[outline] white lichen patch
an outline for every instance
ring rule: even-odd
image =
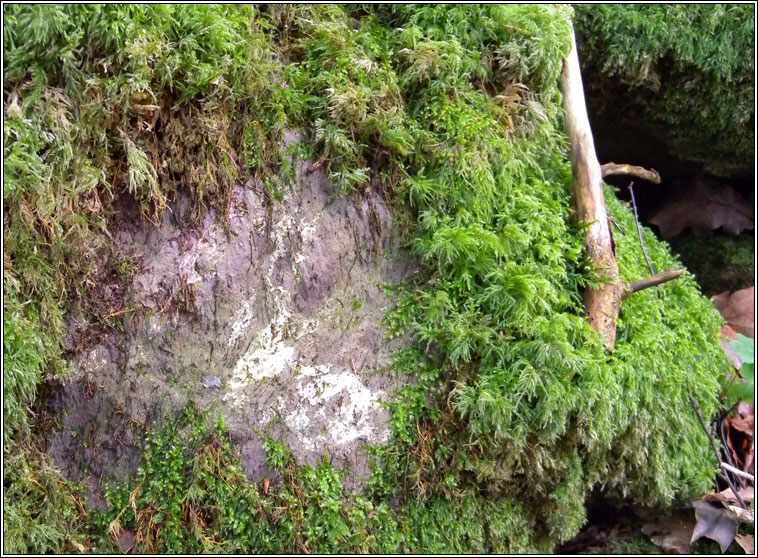
[[[224,395],[223,401],[232,400],[236,408],[246,401],[246,396],[243,391],[251,382],[278,375],[293,364],[295,348],[286,344],[282,338],[283,330],[283,324],[275,320],[270,325],[259,332],[250,349],[238,360],[228,383],[228,393]],[[279,320],[286,320],[285,316],[281,315]]]
[[[288,253],[285,243],[291,233],[293,222],[292,216],[286,215],[275,224],[273,238],[274,250],[271,255],[264,281],[266,288],[266,295],[270,298],[273,308],[273,318],[256,336],[249,349],[237,362],[228,383],[228,392],[223,396],[224,401],[231,401],[235,407],[240,407],[248,399],[243,390],[253,382],[279,375],[292,365],[295,348],[285,341],[296,328],[289,309],[292,305],[291,294],[280,285],[275,286],[273,281],[278,261]],[[248,329],[253,317],[249,301],[246,301],[232,326],[232,333],[228,342],[229,347]]]
[[[325,425],[326,432],[333,443],[339,446],[348,444],[358,439],[363,439],[374,443],[385,442],[389,435],[389,429],[384,429],[381,433],[375,428],[373,420],[381,407],[380,401],[385,395],[382,390],[372,391],[352,372],[331,372],[329,364],[317,366],[304,366],[299,369],[297,390],[301,398],[299,408],[285,416],[285,422],[291,429],[299,434],[304,444],[311,446],[319,441],[313,438],[325,437],[318,433],[315,437],[309,430],[312,421]],[[335,407],[332,403],[336,403],[336,412],[327,412]]]
[[[310,246],[314,244],[316,237],[316,233],[318,229],[318,225],[322,215],[318,215],[311,221],[301,221],[300,223],[299,230],[301,242],[303,246]],[[300,252],[295,255],[294,263],[297,264],[302,263],[306,258],[305,253]]]
[[[109,357],[107,349],[102,345],[98,345],[88,353],[85,362],[85,369],[91,372],[95,372],[103,370],[109,363]]]
[[[227,346],[231,346],[250,326],[253,318],[252,308],[249,301],[245,301],[242,308],[237,314],[231,327],[232,329],[230,337],[227,343]]]
[[[300,265],[306,261],[324,235],[324,215],[302,207],[290,206],[289,211],[264,221],[263,215],[249,215],[253,226],[259,235],[266,229],[270,250],[259,264],[263,271],[263,290],[256,292],[256,300],[248,299],[234,315],[228,340],[228,347],[236,347],[252,338],[249,350],[237,360],[222,399],[238,409],[245,407],[246,416],[255,416],[257,425],[269,424],[275,416],[281,418],[285,430],[297,439],[296,447],[316,455],[339,448],[342,455],[348,455],[355,451],[355,444],[386,442],[390,434],[386,424],[387,413],[380,402],[386,396],[384,391],[370,389],[356,373],[328,363],[313,364],[314,353],[329,352],[329,348],[314,347],[313,343],[323,342],[318,335],[312,342],[307,337],[325,327],[330,327],[326,318],[334,314],[336,305],[327,303],[320,313],[307,317],[297,312],[293,296],[284,285],[291,285],[290,269],[297,285]],[[254,308],[266,307],[270,320],[258,331]],[[270,378],[265,387],[255,383]]]
[[[159,317],[151,314],[148,318],[147,333],[149,340],[153,340],[153,338],[161,334],[163,330],[163,325]]]
[[[300,408],[284,416],[284,421],[288,428],[297,435],[303,445],[310,451],[316,451],[319,445],[323,446],[326,439],[320,434],[316,436],[312,436],[310,430],[312,420],[305,408]]]

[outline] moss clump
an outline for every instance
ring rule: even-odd
[[[167,425],[153,428],[146,442],[142,465],[134,481],[109,489],[108,497],[109,510],[106,514],[94,513],[89,525],[92,547],[99,552],[113,552],[119,549],[118,537],[121,530],[129,531],[137,538],[133,552],[188,553],[308,553],[317,551],[329,553],[384,553],[398,551],[402,534],[393,514],[385,504],[375,505],[365,498],[349,496],[343,492],[340,473],[334,470],[326,460],[313,467],[297,467],[288,449],[270,438],[263,437],[270,467],[280,472],[281,481],[269,484],[268,480],[252,486],[245,476],[238,450],[230,441],[220,418],[210,427],[207,413],[202,415],[187,407],[180,417],[173,417]]]
[[[9,554],[31,554],[80,553],[85,551],[87,541],[84,531],[86,511],[84,501],[84,489],[77,484],[67,481],[55,467],[51,466],[49,459],[35,444],[16,440],[9,446],[3,446],[9,450],[4,456],[3,537],[3,552]]]
[[[749,287],[754,282],[755,270],[754,233],[744,233],[736,237],[716,234],[706,237],[698,236],[691,232],[686,232],[668,240],[669,244],[680,256],[683,262],[696,277],[704,293],[709,296],[729,290],[733,291]]]
[[[314,466],[297,466],[288,448],[261,434],[269,467],[281,478],[277,483],[266,480],[252,486],[245,477],[238,450],[230,441],[221,417],[211,425],[208,412],[201,415],[190,407],[162,427],[154,425],[146,441],[143,461],[135,479],[107,490],[108,513],[92,512],[87,524],[88,538],[80,539],[98,553],[120,551],[121,530],[132,534],[135,542],[132,552],[189,553],[356,553],[523,552],[536,551],[529,541],[530,516],[514,502],[468,497],[455,501],[439,499],[421,504],[414,501],[400,507],[345,492],[340,474],[325,460]]]
[[[425,266],[416,281],[396,287],[396,307],[386,315],[391,334],[411,333],[415,344],[396,358],[395,368],[418,378],[392,404],[393,439],[386,447],[373,449],[377,464],[365,499],[350,499],[329,466],[295,472],[288,457],[278,461],[289,473],[270,508],[246,482],[220,429],[210,442],[180,442],[174,433],[156,435],[149,444],[135,508],[124,489],[111,495],[112,512],[99,526],[101,544],[110,544],[102,529],[116,518],[145,534],[142,540],[150,550],[273,550],[493,552],[546,551],[573,536],[585,521],[584,497],[599,484],[609,496],[663,505],[706,491],[713,473],[707,441],[690,409],[687,394],[695,392],[706,415],[714,409],[719,379],[727,363],[717,342],[718,316],[690,277],[629,298],[620,316],[616,352],[609,357],[582,318],[582,289],[598,280],[584,253],[581,228],[571,220],[570,173],[557,86],[561,63],[569,48],[569,13],[553,6],[396,6],[349,8],[322,5],[266,8],[137,6],[20,6],[7,13],[6,150],[14,172],[6,174],[6,280],[17,333],[28,323],[40,338],[52,331],[49,355],[20,332],[6,351],[24,365],[3,372],[19,379],[16,401],[31,400],[42,370],[59,356],[62,312],[75,285],[89,275],[81,247],[104,242],[111,194],[136,199],[145,218],[155,221],[180,191],[192,199],[196,219],[208,205],[224,209],[229,185],[240,170],[265,175],[287,171],[268,148],[285,126],[302,127],[310,150],[329,172],[338,192],[358,195],[367,188],[383,189],[408,221],[409,246]],[[640,279],[648,271],[634,235],[618,235],[617,247],[623,279]],[[646,231],[648,252],[658,269],[678,266],[666,247]],[[608,191],[609,208],[616,221],[633,231],[633,216]],[[139,519],[160,519],[160,533]]]
[[[709,172],[724,176],[753,176],[754,113],[754,39],[754,11],[751,5],[580,5],[575,6],[577,35],[584,72],[584,81],[599,97],[607,100],[623,99],[623,105],[614,104],[614,111],[628,115],[613,114],[627,125],[644,127],[673,147],[674,152],[684,160],[702,163]]]

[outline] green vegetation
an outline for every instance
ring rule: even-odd
[[[739,370],[740,379],[736,379],[734,383],[730,386],[729,394],[732,399],[743,398],[747,403],[752,403],[754,399],[754,344],[753,340],[739,333],[736,340],[732,340],[730,343],[732,349],[743,362]]]
[[[686,231],[667,241],[675,252],[679,254],[683,263],[696,276],[703,293],[709,296],[728,290],[732,291],[746,288],[753,284],[755,273],[755,235],[751,232],[746,232],[737,236],[718,234],[706,237],[697,235],[691,231]]]
[[[5,8],[5,305],[6,456],[32,437],[26,411],[45,372],[65,373],[61,356],[64,310],[87,290],[93,252],[108,252],[107,229],[113,225],[114,199],[134,199],[145,219],[156,223],[180,191],[190,196],[195,220],[209,207],[225,209],[231,184],[240,173],[285,178],[289,170],[274,146],[287,126],[304,130],[309,150],[328,170],[337,192],[358,195],[371,185],[394,196],[396,215],[408,217],[411,250],[425,265],[420,280],[395,287],[396,306],[385,319],[392,335],[411,333],[415,344],[397,356],[394,367],[417,378],[392,404],[393,441],[372,451],[376,461],[366,497],[347,496],[331,466],[296,468],[286,449],[268,439],[270,461],[284,476],[265,496],[247,483],[221,424],[210,434],[191,412],[183,419],[191,431],[182,436],[180,422],[150,434],[140,478],[110,493],[110,512],[90,525],[90,541],[109,551],[109,528],[134,529],[146,551],[315,551],[506,552],[547,551],[572,537],[585,521],[584,497],[599,484],[609,497],[662,506],[707,491],[713,475],[708,443],[689,407],[688,394],[695,391],[705,414],[713,412],[726,361],[716,339],[720,319],[691,276],[632,296],[622,308],[615,352],[609,357],[581,317],[583,288],[598,281],[585,256],[581,228],[571,220],[570,179],[557,83],[570,32],[567,9],[536,5],[339,7],[335,6],[26,6]],[[18,537],[6,544],[61,551],[71,522],[29,510],[25,488],[35,480],[8,467],[4,484],[16,487],[19,499],[3,503],[16,514],[3,530]],[[648,272],[635,235],[616,235],[622,278],[635,281]],[[679,265],[665,246],[646,230],[646,249],[659,270]],[[607,191],[609,211],[630,232],[635,218]],[[25,523],[51,532],[44,540],[20,541]],[[47,498],[60,498],[52,481],[45,485]],[[274,200],[279,187],[273,177],[266,189]]]
[[[111,488],[108,495],[109,510],[106,514],[95,513],[89,525],[95,549],[101,552],[119,551],[116,537],[122,529],[136,535],[135,551],[152,553],[207,552],[240,553],[253,550],[259,553],[326,552],[387,552],[397,548],[398,528],[391,511],[384,505],[375,506],[363,497],[344,499],[340,475],[325,460],[315,467],[296,467],[289,451],[276,441],[264,437],[270,467],[283,471],[280,482],[251,485],[244,474],[237,449],[229,440],[220,417],[210,429],[207,414],[201,415],[190,408],[165,426],[153,428],[145,447],[142,466],[133,482]]]
[[[86,538],[84,528],[86,514],[84,492],[82,487],[63,478],[58,470],[51,466],[49,457],[43,454],[32,444],[15,440],[10,451],[4,454],[4,476],[3,528],[5,553],[16,554],[77,553],[85,551]]]
[[[575,6],[577,34],[586,84],[597,88],[606,99],[623,99],[623,111],[639,124],[649,128],[672,144],[677,154],[686,160],[704,163],[707,170],[718,175],[742,174],[751,177],[754,169],[754,58],[748,54],[754,51],[754,13],[752,5],[705,4],[701,5],[579,5]]]

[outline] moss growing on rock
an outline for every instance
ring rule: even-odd
[[[33,342],[5,346],[6,355],[26,364],[3,372],[27,387],[15,395],[31,400],[41,367],[59,355],[68,286],[89,276],[85,258],[69,240],[97,239],[105,246],[110,193],[135,199],[146,219],[155,219],[180,190],[190,194],[197,218],[209,204],[224,207],[230,185],[241,170],[261,176],[280,173],[281,162],[268,147],[286,125],[303,128],[316,163],[327,168],[337,193],[357,195],[367,188],[383,189],[407,219],[410,250],[425,266],[417,278],[395,288],[396,304],[385,320],[391,335],[411,334],[414,344],[394,360],[397,371],[417,377],[392,403],[393,440],[372,452],[377,460],[366,498],[350,502],[330,468],[306,469],[303,484],[280,490],[283,507],[268,510],[234,467],[232,449],[218,437],[207,447],[233,465],[212,478],[187,461],[185,449],[173,437],[151,439],[143,474],[159,482],[140,504],[152,510],[153,498],[165,494],[164,539],[147,540],[161,550],[353,550],[367,548],[379,551],[493,552],[546,551],[573,536],[585,521],[584,497],[598,484],[611,497],[664,506],[708,490],[714,470],[706,440],[689,406],[688,393],[695,392],[706,415],[713,411],[725,359],[716,339],[720,319],[690,277],[632,296],[622,308],[615,354],[608,356],[581,316],[583,287],[598,281],[585,256],[581,228],[571,220],[570,170],[556,81],[569,46],[569,13],[550,6],[445,6],[378,7],[276,6],[260,11],[245,7],[21,6],[6,15],[6,156],[15,164],[5,183],[7,299],[17,331],[25,324],[22,312],[41,312],[40,331],[53,333],[49,356]],[[635,235],[618,234],[616,240],[622,279],[637,280],[648,273]],[[646,230],[647,250],[658,269],[678,266],[668,249]],[[634,217],[607,191],[610,213],[631,232]],[[112,499],[113,510],[130,514],[127,491]],[[217,515],[192,517],[194,502],[203,502]],[[327,534],[321,518],[329,516],[345,537]],[[196,444],[194,463],[213,468]],[[203,526],[215,525],[209,539]]]
[[[733,291],[746,288],[753,284],[755,275],[755,235],[747,232],[735,237],[725,235],[699,236],[689,231],[667,241],[677,253],[679,253],[682,261],[697,278],[699,284],[706,295],[711,296],[728,290]]]
[[[601,105],[608,105],[603,117],[621,123],[624,127],[639,128],[666,142],[676,155],[685,161],[703,164],[707,171],[720,176],[752,176],[754,169],[754,51],[754,8],[750,5],[589,5],[577,4],[575,18],[585,84],[592,91],[596,110]]]

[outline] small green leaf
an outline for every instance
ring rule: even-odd
[[[740,375],[746,380],[753,382],[754,380],[754,363],[745,363],[740,370]]]
[[[730,345],[732,349],[745,363],[754,363],[754,340],[747,337],[740,333],[739,333],[737,339],[730,342]]]
[[[753,382],[739,382],[734,384],[733,384],[729,391],[730,396],[736,398],[738,397],[749,403],[753,403],[754,391],[754,386]]]

